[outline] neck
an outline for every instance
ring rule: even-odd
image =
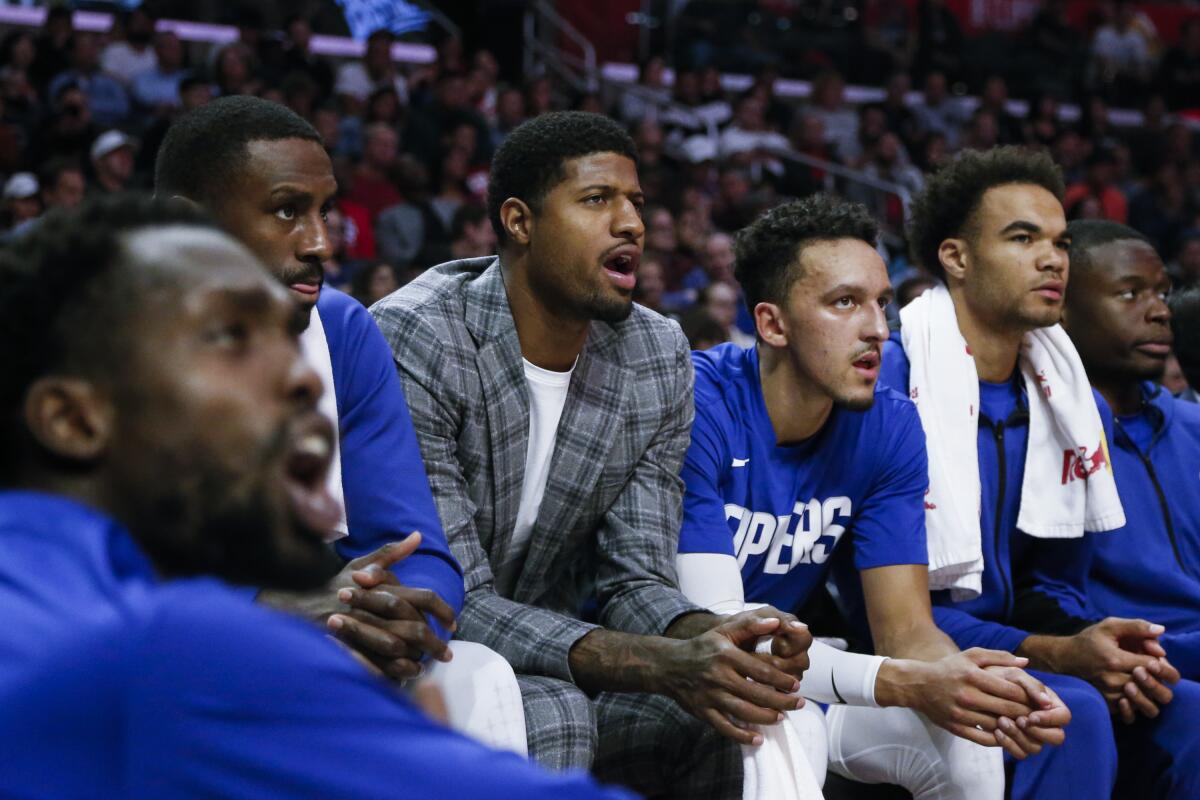
[[[760,343],[757,347],[759,356],[759,375],[765,404],[775,433],[777,445],[793,444],[809,438],[820,430],[828,418],[833,406],[833,399],[797,374],[794,366],[785,351],[776,351]]]
[[[979,317],[970,309],[963,296],[961,286],[950,289],[959,328],[974,358],[979,378],[984,381],[998,383],[1008,380],[1016,366],[1021,341],[1026,331],[1019,329],[1005,329]]]
[[[1093,386],[1102,396],[1116,415],[1129,415],[1137,413],[1141,409],[1143,401],[1141,382],[1126,377],[1095,375],[1091,382]]]
[[[555,371],[567,371],[573,366],[586,341],[590,322],[554,312],[537,295],[529,284],[527,255],[514,258],[501,257],[502,269],[507,295],[523,357],[538,367]]]

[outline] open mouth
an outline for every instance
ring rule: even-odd
[[[865,373],[872,377],[876,376],[881,362],[880,354],[874,350],[870,350],[863,354],[851,364],[852,366],[861,373]]]
[[[636,270],[641,257],[636,247],[622,247],[610,254],[603,262],[603,267],[611,282],[618,288],[625,291],[632,291],[636,284]]]
[[[298,433],[284,463],[286,491],[294,517],[307,529],[324,536],[330,534],[341,520],[342,511],[325,484],[333,456],[333,437],[331,426],[324,418],[314,415],[313,420]]]

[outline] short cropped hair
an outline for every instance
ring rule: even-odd
[[[760,302],[783,304],[792,285],[802,274],[799,265],[803,250],[811,243],[855,238],[875,248],[879,225],[863,205],[842,200],[826,194],[815,194],[803,199],[785,203],[770,209],[736,235],[734,244],[735,258],[734,273],[745,294],[747,305],[751,310]]]
[[[1171,326],[1174,337],[1174,352],[1189,383],[1195,389],[1200,391],[1200,287],[1192,286],[1171,294],[1169,304],[1172,313]]]
[[[33,228],[0,251],[0,342],[0,373],[6,377],[0,384],[0,435],[7,444],[23,439],[23,423],[19,418],[26,393],[36,380],[59,369],[82,375],[111,371],[120,357],[118,344],[130,318],[139,312],[131,297],[139,285],[130,273],[124,236],[145,228],[168,225],[210,228],[214,226],[200,211],[186,203],[157,201],[143,195],[119,195],[84,202],[78,209],[51,211]],[[6,481],[14,464],[9,455],[0,454],[0,472]]]
[[[1061,200],[1065,191],[1061,171],[1048,155],[1014,146],[1003,146],[984,151],[966,151],[929,178],[923,192],[913,201],[908,231],[910,249],[914,262],[941,280],[945,281],[945,272],[938,255],[941,244],[947,239],[961,237],[979,206],[986,191],[997,186],[1017,184],[1039,185]]]
[[[1068,222],[1067,231],[1071,235],[1070,254],[1070,269],[1073,274],[1081,274],[1094,266],[1091,256],[1093,251],[1097,248],[1113,242],[1130,240],[1139,241],[1152,246],[1148,238],[1133,228],[1113,221],[1096,219],[1079,219]]]
[[[309,123],[285,106],[252,96],[237,95],[216,99],[183,115],[168,129],[158,153],[155,166],[155,193],[161,197],[179,195],[209,206],[232,181],[245,164],[247,146],[250,142],[301,139],[323,144],[321,137]]]
[[[565,111],[542,114],[518,126],[506,137],[494,156],[491,167],[488,190],[488,211],[491,222],[501,245],[508,240],[500,216],[501,205],[510,198],[521,199],[536,213],[540,212],[542,202],[549,191],[564,179],[564,163],[568,160],[593,154],[610,152],[625,156],[637,163],[637,149],[631,137],[619,124],[605,116],[588,112]]]

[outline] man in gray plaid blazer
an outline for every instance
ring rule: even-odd
[[[552,767],[591,766],[598,776],[656,795],[741,798],[741,743],[754,746],[762,737],[740,723],[769,724],[800,704],[798,679],[807,663],[808,631],[790,615],[769,608],[723,619],[692,606],[678,591],[673,565],[681,512],[680,468],[693,416],[692,375],[686,342],[676,324],[630,302],[644,234],[634,144],[620,127],[600,115],[568,112],[540,116],[511,133],[492,162],[489,211],[501,241],[501,256],[442,263],[371,309],[394,351],[444,529],[465,574],[467,593],[456,636],[486,645],[510,660],[522,688],[531,756]],[[753,646],[762,636],[774,636],[771,653],[755,654]],[[598,625],[581,620],[582,608],[594,599]]]

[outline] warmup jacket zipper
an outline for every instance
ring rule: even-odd
[[[1184,563],[1179,550],[1172,518],[1169,509],[1163,489],[1148,453],[1143,452],[1128,434],[1118,420],[1114,419],[1114,426],[1128,442],[1129,446],[1138,456],[1147,471],[1148,475],[1155,490],[1171,547],[1176,560],[1181,570],[1186,574],[1195,577]]]
[[[981,413],[980,418],[992,431],[997,451],[998,471],[998,486],[997,497],[994,513],[994,560],[1004,592],[1003,619],[1008,620],[1012,615],[1011,563],[1005,565],[1002,561],[1001,545],[1003,514],[1003,510],[1007,492],[1007,459],[1005,449],[1005,428],[1029,422],[1027,409],[1017,407],[1003,422],[993,422]]]

